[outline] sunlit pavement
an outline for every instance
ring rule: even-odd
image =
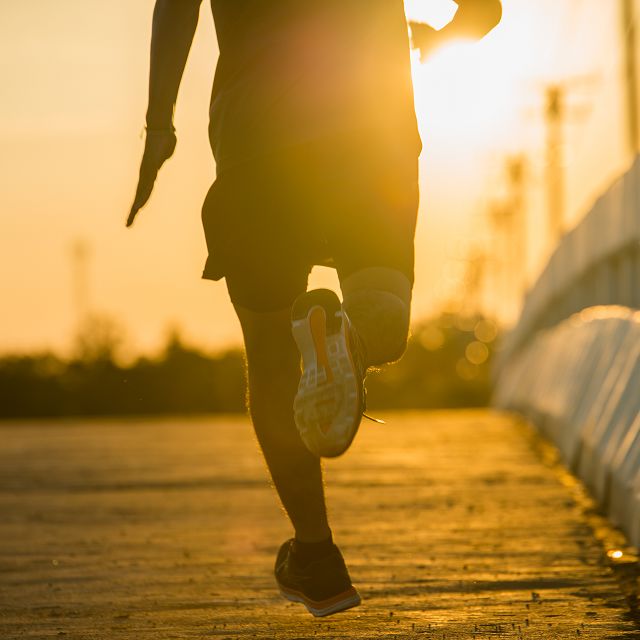
[[[327,464],[328,491],[335,538],[343,551],[364,601],[361,607],[326,619],[314,619],[301,607],[280,599],[273,584],[272,565],[278,545],[291,534],[270,487],[247,420],[240,418],[169,419],[160,421],[88,421],[0,426],[0,638],[160,638],[413,638],[640,638],[621,588],[575,487],[554,465],[543,460],[528,429],[508,417],[481,411],[393,414],[385,427],[364,423],[355,444],[344,457]]]

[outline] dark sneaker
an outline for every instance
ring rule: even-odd
[[[309,450],[317,456],[334,457],[342,454],[347,450],[357,433],[364,409],[364,378],[367,371],[363,361],[363,350],[344,310],[334,292],[324,289],[316,289],[298,297],[292,308],[292,332],[302,358],[303,369],[294,404],[294,418],[302,439]]]
[[[278,553],[275,565],[275,576],[282,596],[291,601],[303,603],[311,614],[317,617],[327,616],[359,605],[361,601],[359,594],[351,583],[350,577],[339,549],[334,544],[332,552],[322,558],[301,567],[293,552],[294,540],[290,539],[282,545]]]

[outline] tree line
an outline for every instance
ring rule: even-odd
[[[124,364],[117,355],[118,339],[106,324],[93,321],[79,333],[75,355],[67,358],[51,353],[8,355],[0,358],[0,418],[219,413],[244,413],[246,389],[244,356],[240,349],[232,349],[214,355],[186,344],[177,332],[172,333],[160,353],[154,357],[141,357]],[[370,374],[367,381],[369,411],[417,408],[448,408],[484,406],[489,402],[491,391],[491,363],[499,337],[495,323],[479,316],[464,317],[445,313],[414,326],[405,357],[400,362]]]

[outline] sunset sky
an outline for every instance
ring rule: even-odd
[[[176,117],[178,145],[175,155],[162,171],[152,198],[131,230],[123,226],[134,191],[141,151],[147,88],[148,54],[153,0],[56,0],[0,3],[0,74],[2,81],[0,113],[0,291],[2,298],[0,352],[68,348],[76,321],[71,252],[78,239],[89,247],[88,286],[90,310],[110,315],[124,326],[131,351],[153,351],[164,339],[169,327],[179,326],[189,341],[215,349],[240,340],[239,330],[224,284],[200,280],[206,252],[200,219],[201,204],[216,172],[207,141],[208,101],[218,51],[209,6],[203,1],[201,19],[179,98]],[[414,319],[435,312],[455,287],[468,246],[487,235],[486,206],[503,188],[504,157],[524,153],[528,161],[529,230],[528,271],[533,278],[550,251],[545,241],[543,94],[548,83],[567,83],[569,108],[566,133],[567,221],[576,222],[594,199],[630,161],[625,149],[619,0],[504,0],[504,22],[483,43],[452,45],[422,65],[414,54],[416,104],[425,148],[421,160],[422,201],[417,239],[417,262]],[[448,0],[406,0],[408,17],[437,20],[452,10]],[[335,283],[333,273],[317,272],[313,284]]]

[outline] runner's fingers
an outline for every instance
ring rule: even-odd
[[[127,222],[127,226],[131,226],[138,212],[148,201],[152,192],[158,172],[156,168],[151,169],[145,168],[144,163],[141,168],[139,180],[134,201]]]
[[[411,21],[409,24],[411,31],[411,39],[412,47],[419,50],[421,59],[425,57],[440,44],[441,39],[438,31],[437,31],[427,24]]]
[[[176,146],[176,136],[172,132],[167,134],[158,134],[148,135],[145,143],[145,147],[139,173],[139,178],[134,201],[129,214],[126,225],[127,227],[131,226],[138,212],[148,201],[151,195],[158,173],[164,162],[172,156]]]

